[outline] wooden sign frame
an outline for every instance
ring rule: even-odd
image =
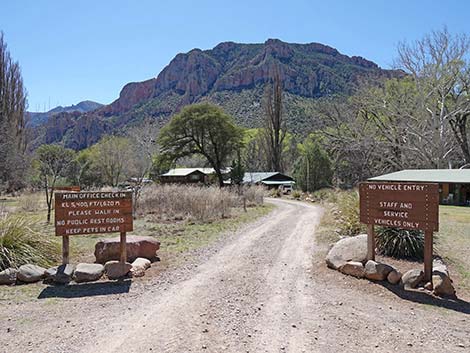
[[[126,233],[133,230],[133,221],[132,192],[59,192],[54,194],[55,200],[55,230],[56,236],[62,236],[62,260],[63,264],[69,263],[69,235],[75,235],[98,234],[120,232],[120,262],[125,263],[127,259]]]
[[[425,242],[424,247],[424,272],[426,281],[430,282],[432,278],[433,232],[439,230],[439,184],[435,183],[387,182],[365,182],[359,184],[360,202],[360,222],[367,224],[368,243],[367,260],[375,260],[375,225],[387,227],[393,227],[403,229],[420,230],[424,231]]]

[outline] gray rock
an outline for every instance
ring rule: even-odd
[[[18,270],[17,270],[13,268],[9,268],[5,270],[0,272],[0,285],[11,285],[16,283],[17,278]]]
[[[45,278],[45,274],[46,270],[45,268],[35,265],[31,264],[28,264],[20,266],[19,271],[17,275],[17,279],[22,282],[26,283],[30,283],[37,282]]]
[[[433,292],[436,295],[445,297],[448,296],[455,296],[455,290],[453,286],[452,281],[448,275],[446,273],[438,271],[434,271],[432,276]]]
[[[362,234],[354,237],[350,237],[342,239],[335,244],[330,250],[326,258],[326,262],[328,266],[333,269],[338,269],[349,261],[360,262],[364,263],[367,258],[367,234]]]
[[[415,269],[411,270],[410,270],[403,275],[402,278],[402,282],[405,288],[405,289],[414,288],[415,288],[423,281],[424,277],[424,273],[422,270]]]
[[[443,273],[448,276],[449,276],[449,272],[447,266],[442,259],[438,258],[433,260],[433,272],[436,271]]]
[[[150,260],[143,258],[138,258],[132,263],[132,267],[130,271],[133,277],[141,277],[145,275],[145,271],[149,268],[150,268],[151,264]]]
[[[131,262],[140,257],[150,259],[156,258],[156,251],[160,249],[160,243],[155,238],[148,236],[127,236],[126,243],[127,248],[126,252],[128,261]],[[100,240],[95,246],[95,252],[96,262],[103,264],[112,260],[120,260],[120,237],[115,238],[108,238]]]
[[[340,272],[349,275],[359,278],[363,278],[364,276],[364,267],[362,263],[361,262],[351,261],[347,262],[347,263],[340,267]]]
[[[74,278],[77,283],[85,282],[89,282],[99,280],[102,276],[104,272],[105,268],[102,264],[98,264],[79,263],[76,268],[74,274]]]
[[[44,281],[47,283],[68,284],[71,280],[74,272],[75,266],[71,264],[63,264],[61,265],[50,268],[45,271],[45,277]]]
[[[371,280],[382,281],[386,280],[388,275],[394,268],[391,266],[383,263],[379,263],[372,260],[368,260],[365,266],[365,276],[366,278]]]
[[[402,276],[401,272],[395,269],[394,269],[388,274],[387,279],[387,280],[389,283],[394,285],[399,283],[402,277]]]
[[[118,279],[126,276],[130,271],[132,267],[132,266],[129,262],[122,263],[118,261],[107,261],[104,267],[106,275],[110,279]]]

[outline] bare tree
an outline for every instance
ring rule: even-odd
[[[263,131],[265,142],[266,153],[268,158],[268,166],[271,171],[283,172],[283,162],[284,142],[287,132],[286,122],[283,113],[283,92],[280,69],[276,66],[274,70],[272,82],[266,86],[264,101],[264,108]]]
[[[3,32],[0,32],[0,184],[6,184],[7,190],[12,191],[21,186],[25,168],[26,134],[26,126],[27,118],[26,113],[27,95],[24,87],[20,68],[18,63],[13,61],[8,50],[3,36]]]

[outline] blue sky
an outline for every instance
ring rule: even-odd
[[[42,111],[58,104],[67,105],[88,99],[107,104],[116,99],[125,83],[147,79],[157,75],[177,53],[189,51],[193,48],[209,49],[224,41],[247,42],[263,42],[268,38],[278,38],[284,41],[301,43],[318,42],[332,46],[347,55],[360,55],[386,68],[392,65],[398,42],[406,39],[411,41],[420,38],[429,31],[447,26],[451,33],[470,33],[468,22],[470,1],[433,1],[330,0],[316,1],[297,0],[271,1],[215,1],[113,0],[76,1],[58,0],[0,0],[0,25],[13,57],[20,62],[29,96],[29,109]]]

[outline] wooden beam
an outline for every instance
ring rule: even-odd
[[[367,242],[367,248],[368,246],[367,253],[367,260],[375,260],[375,234],[374,225],[368,223],[367,228],[367,235],[368,233]]]
[[[120,262],[123,263],[127,262],[127,251],[126,236],[126,232],[121,232],[120,235]]]
[[[69,262],[69,236],[62,236],[62,263],[64,264],[68,264]]]
[[[424,268],[425,282],[432,282],[432,274],[433,268],[432,270],[433,260],[433,231],[429,230],[426,230],[424,235],[425,239],[424,243]]]

